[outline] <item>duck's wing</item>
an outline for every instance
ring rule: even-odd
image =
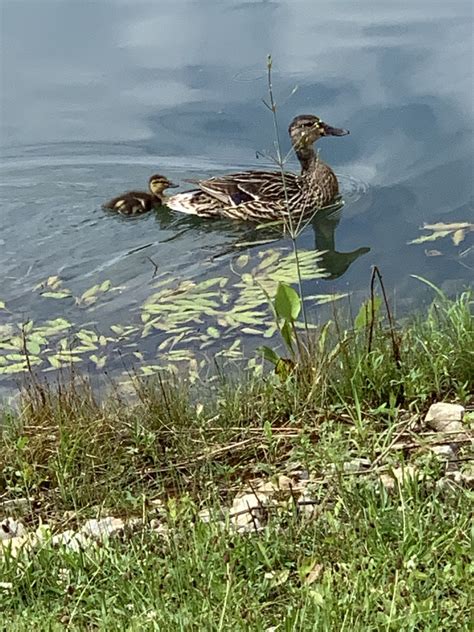
[[[102,205],[102,207],[108,209],[115,210],[119,207],[123,206],[124,203],[129,203],[132,201],[141,201],[142,206],[149,205],[153,200],[153,196],[146,192],[136,191],[128,191],[110,200]]]
[[[236,206],[250,202],[283,198],[285,197],[285,188],[289,197],[299,190],[299,175],[285,172],[284,177],[280,172],[248,171],[215,177],[205,180],[189,180],[210,196],[218,200],[225,206]]]
[[[156,202],[155,198],[146,192],[130,191],[116,197],[101,206],[106,209],[112,210],[125,215],[134,215],[144,213],[152,210]]]

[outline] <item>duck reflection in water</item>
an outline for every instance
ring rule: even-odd
[[[213,253],[210,258],[214,260],[244,249],[277,242],[282,239],[282,231],[281,226],[269,225],[262,225],[256,226],[247,222],[236,222],[225,218],[211,221],[191,215],[185,216],[177,215],[166,207],[162,208],[152,216],[159,225],[160,230],[165,231],[173,230],[174,234],[160,243],[178,240],[190,231],[201,233],[217,232],[232,240],[223,244],[221,249],[213,248]],[[336,249],[336,230],[342,218],[344,205],[340,202],[317,211],[305,230],[313,229],[314,238],[314,249],[321,252],[320,266],[328,273],[327,280],[334,280],[342,276],[357,259],[371,250],[367,245],[347,252],[341,252]]]

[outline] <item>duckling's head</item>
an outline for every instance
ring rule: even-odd
[[[294,148],[301,148],[310,146],[320,138],[326,136],[341,136],[349,134],[348,130],[332,127],[325,123],[318,117],[314,115],[299,115],[293,119],[289,127],[289,132]]]
[[[179,186],[173,183],[166,177],[158,174],[150,176],[149,183],[149,188],[152,194],[156,196],[160,196],[166,188],[175,188]]]

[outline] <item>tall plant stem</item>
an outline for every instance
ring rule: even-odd
[[[287,216],[283,219],[287,221],[288,231],[292,242],[292,246],[295,260],[298,282],[299,293],[301,302],[304,325],[306,334],[308,334],[308,322],[302,284],[302,279],[297,241],[297,231],[294,230],[293,219],[289,210],[288,196],[285,177],[284,164],[287,158],[282,159],[281,144],[279,129],[276,112],[277,108],[276,102],[274,98],[272,80],[272,57],[268,54],[267,61],[267,75],[268,91],[270,100],[270,104],[265,103],[272,113],[273,122],[276,141],[277,157],[277,163],[280,169],[281,173],[287,211]]]

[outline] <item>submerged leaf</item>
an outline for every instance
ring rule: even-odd
[[[237,266],[241,268],[245,267],[248,264],[249,260],[249,255],[245,254],[241,255],[237,258],[235,263],[236,265]]]
[[[459,245],[464,239],[466,234],[466,230],[464,229],[459,229],[453,233],[452,238],[454,245]]]
[[[80,298],[80,300],[84,300],[92,297],[100,291],[100,284],[95,284],[95,285],[88,289],[89,290],[84,291]]]
[[[20,363],[10,364],[6,366],[0,367],[0,374],[2,374],[7,375],[26,371],[28,370],[28,366],[26,362],[22,362],[24,363]]]
[[[39,344],[36,341],[32,340],[28,340],[26,343],[26,347],[29,354],[36,355],[40,353],[41,348]]]
[[[421,236],[407,243],[410,244],[418,244],[436,240],[451,235],[453,243],[457,246],[464,240],[466,233],[474,230],[474,224],[467,222],[461,222],[447,223],[439,222],[434,224],[424,224],[421,230],[426,230],[431,231],[431,234]]]
[[[100,291],[105,293],[106,292],[111,288],[112,284],[110,280],[106,280],[100,284],[100,288],[99,286]]]
[[[66,298],[70,298],[73,294],[68,290],[60,290],[62,291],[45,292],[41,293],[41,296],[45,298],[60,299]]]
[[[213,338],[217,339],[220,337],[220,333],[218,329],[214,327],[208,327],[206,331],[207,331],[207,334]]]
[[[89,356],[89,358],[96,366],[99,369],[103,368],[106,364],[107,358],[106,356],[98,356],[94,354],[93,354]]]

